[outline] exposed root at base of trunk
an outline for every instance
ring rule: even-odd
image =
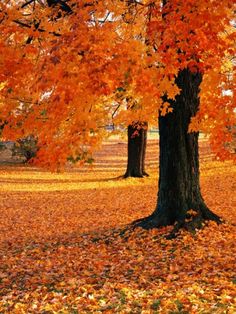
[[[159,215],[151,214],[151,215],[137,220],[135,221],[131,224],[133,227],[134,228],[140,227],[147,230],[161,227],[174,224],[174,221],[172,221],[167,217],[163,215]]]
[[[218,224],[223,222],[220,217],[215,214],[209,210],[205,204],[197,211],[190,210],[184,218],[180,218],[176,220],[174,220],[163,214],[153,214],[147,217],[135,221],[130,225],[134,229],[140,227],[147,230],[166,226],[170,225],[174,226],[172,231],[165,237],[168,239],[172,239],[177,237],[180,230],[184,229],[188,231],[193,234],[198,230],[204,227],[204,221],[214,221]]]
[[[131,177],[138,178],[148,177],[149,175],[149,174],[145,172],[141,173],[134,173],[126,172],[123,176],[124,179]]]
[[[212,214],[207,217],[203,217],[202,213],[198,213],[197,215],[193,215],[187,216],[185,220],[183,221],[177,221],[172,231],[165,237],[168,239],[172,239],[177,237],[179,232],[181,229],[186,230],[191,233],[195,235],[196,231],[203,228],[205,224],[204,223],[204,222],[209,221],[214,221],[218,224],[224,223],[223,222],[223,220],[222,220],[215,214],[209,211]]]
[[[217,222],[219,224],[223,222],[221,218],[210,210],[209,209],[205,204],[202,204],[200,207],[200,212],[202,215],[204,220],[211,220]]]
[[[143,178],[143,175],[141,174],[133,174],[125,173],[123,177],[124,179],[132,177],[137,178]]]

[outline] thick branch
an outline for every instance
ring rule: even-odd
[[[47,3],[49,7],[53,7],[58,5],[64,12],[71,13],[73,12],[71,8],[65,1],[61,0],[47,0]]]

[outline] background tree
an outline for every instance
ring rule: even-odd
[[[147,140],[147,132],[148,124],[144,122],[138,121],[134,121],[128,125],[127,132],[128,145],[127,146],[127,168],[123,178],[134,177],[139,177],[141,178],[148,175],[145,170],[145,160]],[[124,22],[128,24],[132,24],[135,18],[138,8],[138,3],[133,0],[127,0],[127,13],[123,15]],[[132,101],[132,98],[127,98],[128,103],[131,102],[131,104],[127,106],[133,110],[137,105],[135,101]],[[142,40],[141,36],[139,40]]]
[[[131,124],[128,127],[128,156],[126,173],[124,175],[125,178],[130,177],[141,177],[148,176],[148,175],[145,170],[145,160],[147,140],[147,123],[144,123],[139,122]]]

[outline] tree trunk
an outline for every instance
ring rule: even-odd
[[[147,123],[142,123],[142,127],[141,125],[136,123],[136,124],[128,126],[128,156],[127,169],[124,178],[131,177],[139,177],[148,176],[148,175],[145,171],[145,157],[146,153],[147,133]]]
[[[146,228],[151,228],[175,224],[179,227],[184,226],[195,229],[200,227],[203,220],[211,220],[220,221],[219,217],[210,211],[205,204],[201,194],[199,180],[199,164],[198,141],[198,133],[188,133],[188,129],[191,118],[195,115],[199,107],[199,86],[203,77],[199,72],[193,73],[186,69],[181,71],[176,79],[176,83],[181,90],[180,94],[176,97],[175,101],[167,99],[163,99],[169,102],[173,108],[173,112],[159,117],[160,151],[159,176],[159,182],[158,199],[156,208],[152,215],[136,222],[138,226]]]
[[[149,176],[149,175],[145,170],[145,161],[146,155],[147,139],[147,133],[148,125],[145,121],[143,124],[144,125],[143,134],[143,141],[142,158],[142,172],[143,176]]]

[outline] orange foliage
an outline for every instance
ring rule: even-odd
[[[235,124],[235,81],[233,57],[235,53],[235,35],[233,23],[234,0],[167,1],[167,5],[162,6],[162,1],[135,1],[128,6],[126,1],[66,1],[67,8],[63,10],[63,1],[52,1],[58,5],[49,6],[50,1],[2,0],[0,6],[0,68],[0,120],[9,122],[4,130],[6,137],[20,137],[30,134],[37,134],[39,142],[38,162],[55,168],[66,162],[68,156],[76,157],[85,151],[89,154],[98,146],[104,136],[104,126],[111,121],[112,114],[116,112],[115,123],[129,124],[132,120],[155,122],[159,111],[163,115],[171,111],[167,102],[162,104],[161,96],[165,94],[174,99],[179,91],[175,84],[175,77],[181,69],[188,67],[193,71],[201,71],[204,75],[201,91],[201,109],[191,125],[192,131],[200,128],[213,134],[214,149],[222,149],[224,153],[218,155],[224,158],[229,157],[229,150],[225,149],[224,143],[232,140],[226,128]],[[126,110],[126,97],[133,97],[138,103],[136,110]],[[223,95],[223,90],[231,91],[231,95]]]
[[[120,235],[121,228],[134,220],[149,214],[156,202],[156,178],[157,162],[156,158],[157,142],[148,142],[147,165],[150,178],[120,180],[114,178],[123,173],[126,163],[123,157],[126,147],[124,142],[115,140],[105,143],[103,150],[97,156],[97,161],[92,171],[87,168],[69,170],[63,174],[53,174],[27,166],[0,167],[1,188],[0,200],[0,313],[66,313],[108,313],[184,313],[195,314],[202,313],[231,314],[235,313],[236,298],[235,279],[235,225],[235,189],[236,167],[229,162],[212,161],[207,141],[200,141],[201,150],[202,170],[201,184],[204,197],[212,209],[228,221],[218,227],[213,221],[195,235],[182,231],[178,239],[166,240],[165,236],[170,229],[169,227],[149,231],[137,230]]]

